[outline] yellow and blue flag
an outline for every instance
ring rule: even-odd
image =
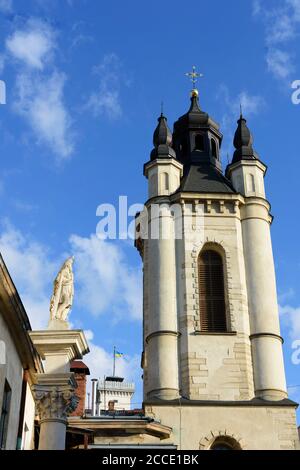
[[[117,351],[115,351],[115,356],[116,358],[120,358],[124,356],[125,355],[121,352]]]

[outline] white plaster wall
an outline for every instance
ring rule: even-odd
[[[35,408],[35,404],[31,389],[27,382],[26,393],[26,398],[24,414],[23,432],[22,437],[22,450],[34,450],[34,430]]]
[[[11,399],[10,412],[9,416],[8,429],[6,448],[8,450],[16,450],[19,420],[19,416],[21,396],[23,375],[22,365],[12,338],[0,311],[0,340],[4,341],[6,352],[6,366],[0,366],[0,406],[2,409],[2,400],[5,380],[6,378],[12,390]]]
[[[130,410],[131,408],[131,402],[133,394],[134,393],[129,393],[125,391],[108,390],[102,391],[104,390],[100,390],[100,399],[101,403],[100,405],[100,409],[104,409],[104,405],[107,410],[109,401],[112,401],[117,400],[117,403],[115,403],[115,409],[118,410]]]

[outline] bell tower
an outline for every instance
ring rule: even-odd
[[[235,150],[232,161],[223,174],[220,157],[222,137],[218,124],[200,108],[198,90],[192,89],[190,109],[174,123],[173,134],[168,127],[166,117],[161,114],[153,139],[154,145],[149,162],[144,165],[144,174],[148,180],[148,197],[142,219],[147,220],[147,230],[141,231],[141,217],[137,219],[137,245],[143,260],[144,274],[143,355],[144,405],[146,413],[173,429],[173,433],[169,441],[183,449],[215,449],[218,443],[233,449],[251,448],[265,449],[295,448],[298,440],[295,418],[295,403],[287,399],[287,393],[277,303],[275,275],[270,230],[272,220],[270,205],[265,196],[264,179],[266,168],[253,149],[253,140],[243,115],[239,119],[234,141]]]

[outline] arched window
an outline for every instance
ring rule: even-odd
[[[200,151],[204,151],[204,138],[202,134],[197,134],[195,137],[195,148],[193,149]]]
[[[157,176],[155,174],[150,177],[149,186],[149,198],[156,196],[157,196],[158,191]]]
[[[241,446],[240,445],[236,440],[229,436],[218,436],[220,437],[216,438],[212,445],[211,444],[210,450],[242,450]]]
[[[169,177],[168,173],[164,172],[161,175],[161,190],[164,191],[168,191],[169,189]]]
[[[211,139],[211,148],[212,156],[217,159],[218,158],[217,151],[217,145],[215,140],[213,139]]]
[[[198,261],[198,267],[200,311],[200,319],[201,331],[212,332],[227,332],[224,286],[224,277],[222,257],[215,251],[211,250],[205,250],[200,255]]]
[[[254,193],[256,189],[255,186],[255,178],[253,174],[248,174],[247,177],[247,190],[250,192]]]

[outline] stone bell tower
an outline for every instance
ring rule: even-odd
[[[295,449],[298,442],[295,414],[296,404],[288,399],[286,386],[277,302],[275,275],[270,230],[272,220],[270,205],[265,196],[264,181],[266,167],[252,147],[252,137],[243,116],[238,120],[238,127],[234,138],[235,154],[224,175],[221,168],[220,153],[222,138],[218,124],[200,108],[198,90],[192,89],[190,110],[175,122],[173,133],[169,130],[164,114],[159,117],[153,140],[154,146],[149,160],[144,167],[144,174],[148,180],[148,198],[145,211],[137,220],[137,245],[143,260],[144,272],[143,357],[144,401],[145,413],[172,428],[171,442],[181,449],[211,449],[220,448],[243,449]]]

